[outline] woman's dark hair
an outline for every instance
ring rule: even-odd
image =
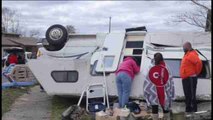
[[[136,63],[139,67],[140,66],[140,62],[139,61],[136,57],[132,56],[124,56],[124,59],[128,58],[126,57],[131,57]]]
[[[155,65],[161,64],[159,63],[164,60],[163,57],[164,56],[160,53],[155,53],[154,55]]]
[[[134,57],[131,58],[136,62],[136,63],[139,67],[140,65],[139,60]]]

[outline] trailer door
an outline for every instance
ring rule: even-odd
[[[103,46],[105,49],[105,51],[101,51],[99,57],[96,69],[96,72],[103,72],[104,68],[103,70],[103,62],[105,67],[105,72],[115,72],[117,70],[119,62],[120,59],[123,46],[125,37],[125,33],[110,33],[106,36]]]

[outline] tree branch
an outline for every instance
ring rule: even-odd
[[[193,3],[201,7],[202,7],[207,10],[210,10],[210,8],[208,8],[208,7],[203,5],[199,3],[195,0],[191,0]]]

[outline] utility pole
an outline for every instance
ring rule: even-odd
[[[111,31],[111,15],[109,18],[109,34]]]

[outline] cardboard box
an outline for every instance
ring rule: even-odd
[[[133,116],[137,118],[144,117],[148,116],[149,115],[146,111],[142,111],[138,114],[136,114],[132,113]]]
[[[115,115],[111,116],[107,115],[106,112],[100,111],[102,112],[97,112],[96,115],[96,120],[120,120],[118,118],[120,117],[117,116],[113,116]]]
[[[140,106],[141,112],[138,114],[130,113],[134,116],[132,117],[139,118],[143,118],[144,119],[152,117],[151,116],[151,114],[146,111],[145,106]]]
[[[113,111],[113,116],[127,117],[128,117],[130,113],[128,112],[124,112],[120,109],[119,108],[115,108]]]
[[[117,116],[96,116],[96,120],[119,120],[119,117]]]

